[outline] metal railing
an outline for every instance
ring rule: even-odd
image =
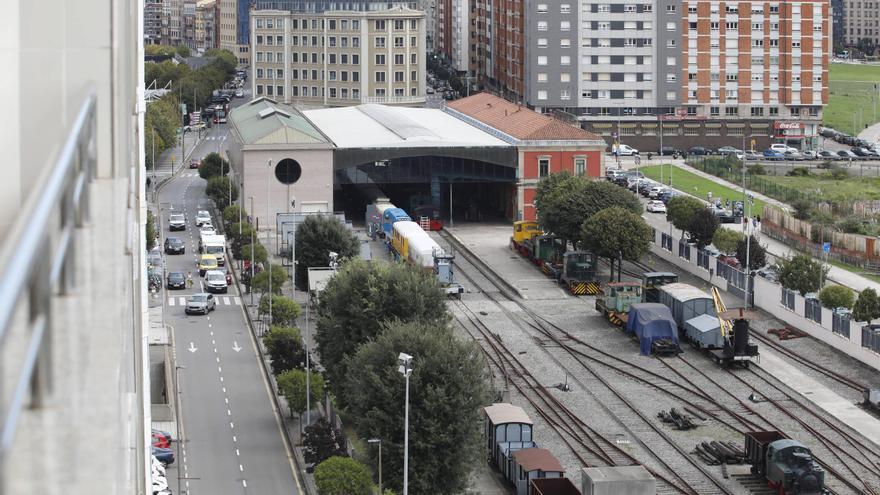
[[[77,114],[69,133],[54,163],[43,171],[20,211],[0,253],[0,349],[8,356],[13,354],[19,357],[20,364],[12,369],[6,362],[0,364],[0,471],[14,439],[19,418],[26,403],[32,408],[41,408],[52,390],[51,376],[52,365],[53,297],[67,294],[75,285],[75,245],[76,231],[89,216],[88,184],[94,179],[96,156],[96,96],[92,92],[85,99]],[[24,344],[21,349],[6,349],[14,332],[19,334]],[[1,388],[4,383],[12,383],[11,394]],[[16,312],[22,309],[21,301],[26,309],[23,314]],[[0,482],[0,494],[5,489]]]
[[[361,96],[361,103],[400,104],[422,103],[426,100],[426,96],[422,95],[423,96]]]

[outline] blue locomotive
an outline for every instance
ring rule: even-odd
[[[800,442],[788,438],[778,431],[756,431],[745,433],[745,449],[749,461],[752,465],[751,473],[765,478],[770,486],[782,494],[816,495],[825,493],[824,482],[824,471],[814,460],[810,450]]]

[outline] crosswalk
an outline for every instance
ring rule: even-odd
[[[185,173],[181,173],[180,176],[183,177],[188,177],[190,178],[199,176],[197,172],[189,172]]]
[[[234,305],[237,306],[241,305],[241,298],[238,296],[216,296],[215,298],[217,306],[230,306]],[[168,298],[168,306],[186,306],[186,296],[175,296]]]

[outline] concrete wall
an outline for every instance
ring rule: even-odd
[[[756,275],[753,279],[754,305],[786,323],[876,369],[880,370],[880,355],[861,346],[861,328],[865,323],[850,321],[850,338],[832,332],[832,310],[822,307],[821,324],[805,318],[805,298],[796,293],[794,310],[790,310],[782,304],[782,286]],[[661,246],[661,232],[657,231],[651,250],[653,254],[675,265],[726,292],[728,281],[717,275],[710,277],[710,272],[697,264],[697,249],[692,245],[689,258],[678,256],[678,241],[681,237],[681,232],[673,227],[665,233],[673,236],[673,252],[668,251]],[[718,259],[710,256],[709,265],[712,274],[717,274]]]
[[[321,203],[326,203],[326,211],[333,211],[333,159],[332,150],[328,149],[258,150],[246,150],[242,152],[244,168],[242,193],[240,197],[244,202],[245,209],[258,219],[261,229],[265,229],[267,218],[267,187],[268,159],[272,160],[272,170],[269,176],[269,220],[270,228],[274,229],[275,213],[302,212],[304,203],[307,209]],[[284,158],[291,158],[297,161],[302,168],[302,175],[296,183],[289,186],[289,196],[296,199],[296,207],[288,209],[288,186],[277,180],[274,173],[275,165]],[[250,196],[253,196],[253,212],[251,208]]]

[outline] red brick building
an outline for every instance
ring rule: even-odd
[[[534,220],[536,216],[534,204],[535,189],[539,180],[549,174],[566,171],[574,175],[583,175],[596,178],[604,176],[604,159],[605,141],[598,136],[550,116],[541,114],[487,93],[481,93],[448,103],[446,111],[499,138],[516,146],[518,159],[516,191],[513,195],[515,219]]]

